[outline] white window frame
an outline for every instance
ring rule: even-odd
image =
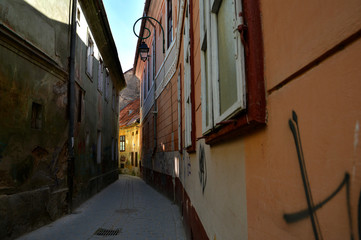
[[[209,0],[200,0],[200,37],[202,49],[201,52],[201,84],[202,118],[202,131],[204,134],[208,132],[212,129],[214,124],[213,121],[213,109],[212,92],[213,94],[211,80],[208,76],[211,76],[211,61],[209,61],[211,54],[212,44],[210,35],[210,31],[206,32],[210,27],[210,14],[204,14],[210,12],[209,7]],[[206,85],[208,82],[208,91],[206,94]],[[206,119],[208,116],[209,122],[207,126]],[[210,109],[207,113],[207,106]]]
[[[225,0],[200,0],[201,40],[201,44],[206,40],[207,52],[207,59],[205,59],[205,54],[202,50],[201,58],[202,70],[202,97],[202,128],[203,134],[208,133],[212,128],[216,127],[218,123],[231,118],[238,113],[246,108],[246,98],[245,87],[246,83],[245,74],[245,65],[244,48],[237,27],[238,26],[243,23],[242,17],[239,17],[237,13],[242,12],[242,5],[241,0],[231,0],[235,6],[233,26],[234,42],[234,54],[236,63],[237,101],[222,114],[220,112],[219,62],[218,57],[218,39],[217,16],[218,9]],[[208,111],[210,123],[206,126],[206,103],[211,111]],[[206,85],[206,80],[208,84],[208,99],[205,93]],[[208,64],[207,68],[204,68],[206,60]],[[206,74],[204,69],[209,69]]]
[[[190,7],[186,7],[186,15],[184,25],[184,103],[185,123],[185,128],[184,147],[186,148],[192,145],[192,111],[191,90],[191,67],[190,60],[191,56],[190,49],[190,31],[189,12],[189,8]],[[187,5],[188,6],[188,2]]]

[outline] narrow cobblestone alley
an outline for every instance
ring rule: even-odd
[[[142,179],[132,176],[120,175],[119,180],[114,183],[76,209],[73,214],[68,215],[58,220],[35,231],[23,236],[19,239],[23,240],[42,239],[62,239],[113,239],[142,240],[182,240],[186,239],[179,208],[168,199],[147,185]],[[104,234],[112,234],[110,236],[102,235],[102,229]],[[106,230],[111,230],[106,233]]]

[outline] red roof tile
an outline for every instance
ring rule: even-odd
[[[119,126],[122,127],[128,126],[131,125],[140,119],[140,100],[138,97],[137,99],[131,102],[125,107],[120,111],[119,118]]]

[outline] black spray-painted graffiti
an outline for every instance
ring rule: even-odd
[[[292,119],[289,119],[289,126],[292,132],[294,138],[300,167],[303,184],[308,206],[307,209],[294,213],[288,214],[284,214],[284,219],[289,223],[293,223],[303,219],[307,217],[311,218],[312,227],[314,234],[316,240],[323,239],[321,230],[320,229],[317,217],[316,212],[319,209],[339,193],[342,188],[346,185],[346,194],[348,214],[350,227],[350,239],[353,240],[352,219],[351,215],[350,196],[350,186],[349,181],[350,177],[348,173],[345,173],[345,176],[342,182],[332,194],[324,200],[319,203],[315,205],[313,201],[312,195],[308,178],[307,173],[302,147],[300,134],[297,114],[294,110],[292,113]]]
[[[199,154],[199,176],[203,194],[205,190],[207,181],[207,174],[206,161],[205,156],[204,149],[203,145],[200,145]]]

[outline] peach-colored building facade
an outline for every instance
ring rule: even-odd
[[[152,34],[146,41],[151,50],[149,60],[143,63],[136,53],[135,73],[141,80],[141,133],[143,178],[176,200],[181,207],[189,236],[196,239],[360,239],[361,232],[361,150],[360,141],[361,101],[361,4],[355,0],[334,1],[240,0],[172,0],[172,31],[169,30],[169,1],[148,1],[145,6],[145,15],[160,19],[165,31],[165,54],[162,53],[162,34],[157,23],[144,25],[152,30]],[[172,35],[172,40],[168,48],[169,31]]]

